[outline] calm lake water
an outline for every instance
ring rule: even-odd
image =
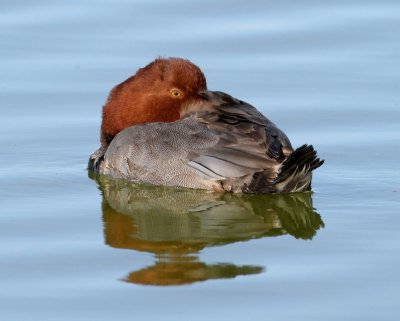
[[[400,97],[400,2],[357,0],[315,1],[185,1],[18,1],[2,0],[0,18],[0,203],[0,320],[289,320],[397,320],[400,308]],[[210,89],[225,91],[256,106],[285,130],[295,146],[311,142],[326,162],[314,175],[314,193],[279,196],[256,196],[212,195],[198,191],[175,190],[134,185],[99,177],[89,177],[85,168],[89,155],[97,148],[101,109],[110,89],[159,55],[187,57],[204,69]]]

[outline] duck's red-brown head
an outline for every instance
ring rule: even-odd
[[[103,109],[103,116],[101,128],[102,146],[106,146],[111,142],[112,138],[122,130],[136,124],[141,124],[149,122],[172,122],[180,119],[181,113],[184,106],[192,103],[201,98],[198,93],[207,89],[206,81],[205,77],[200,68],[187,60],[179,58],[170,58],[166,59],[160,58],[154,61],[145,67],[138,70],[136,74],[115,87],[111,92],[107,101]]]

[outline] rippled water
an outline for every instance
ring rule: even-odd
[[[400,304],[399,251],[400,201],[400,80],[400,3],[393,1],[211,1],[192,2],[172,1],[6,1],[1,2],[0,25],[0,202],[0,320],[233,320],[396,320]],[[201,192],[132,185],[89,176],[85,168],[88,156],[97,148],[101,108],[110,88],[159,55],[187,57],[203,68],[210,89],[225,91],[256,106],[285,130],[295,146],[311,142],[327,162],[314,174],[314,194],[278,196],[214,196]]]

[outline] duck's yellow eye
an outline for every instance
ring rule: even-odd
[[[182,93],[178,90],[176,89],[174,89],[170,91],[171,96],[174,98],[180,98],[182,97]]]

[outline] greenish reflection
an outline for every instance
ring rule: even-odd
[[[311,239],[324,224],[319,214],[313,210],[311,193],[302,193],[279,195],[239,195],[212,193],[200,190],[180,189],[143,185],[99,175],[89,174],[97,183],[103,195],[102,207],[104,226],[105,242],[112,247],[137,250],[153,253],[157,259],[154,265],[131,273],[126,277],[126,281],[139,284],[156,285],[179,285],[212,279],[233,278],[237,276],[260,273],[265,269],[261,266],[238,266],[229,263],[209,264],[200,261],[197,255],[203,248],[269,236],[289,235],[301,239]]]

